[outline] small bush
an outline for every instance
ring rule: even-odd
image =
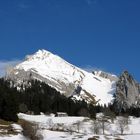
[[[41,140],[44,138],[38,133],[39,127],[38,129],[38,125],[25,121],[24,122],[23,120],[21,125],[23,129],[23,134],[25,137],[30,139],[31,140]]]
[[[87,139],[89,140],[98,140],[99,138],[99,136],[95,136],[92,138]]]

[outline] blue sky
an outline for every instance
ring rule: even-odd
[[[110,72],[117,74],[120,74],[122,71],[127,69],[140,82],[140,15],[140,0],[68,0],[1,0],[0,3],[0,70],[3,72],[6,65],[13,64],[23,59],[26,54],[31,54],[35,52],[39,49],[45,49],[59,55],[71,63],[78,66],[85,68],[98,68]]]

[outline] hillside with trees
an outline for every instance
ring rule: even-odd
[[[95,111],[94,106],[87,104],[84,100],[80,101],[73,100],[70,98],[68,98],[61,94],[57,91],[46,84],[42,82],[40,82],[36,80],[28,81],[28,86],[23,85],[19,87],[14,87],[14,82],[13,82],[9,80],[0,79],[0,118],[7,120],[13,121],[17,121],[18,120],[17,115],[18,112],[27,113],[31,114],[31,113],[36,115],[41,113],[42,112],[46,114],[60,112],[65,112],[70,116],[82,116],[95,117]]]

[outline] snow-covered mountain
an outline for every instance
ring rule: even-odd
[[[116,86],[115,88],[117,77],[113,75],[101,72],[97,72],[91,73],[85,71],[69,63],[60,57],[51,53],[51,52],[44,50],[39,50],[39,51],[32,55],[28,55],[24,61],[8,71],[7,77],[12,79],[13,80],[18,84],[19,84],[24,81],[31,79],[36,79],[45,82],[49,85],[57,90],[61,93],[68,97],[71,96],[75,97],[76,99],[80,99],[82,98],[88,101],[94,101],[94,99],[100,103],[101,104],[106,104],[110,103],[112,99],[115,92]]]

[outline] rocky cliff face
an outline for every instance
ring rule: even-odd
[[[127,71],[124,71],[120,77],[119,78],[118,82],[116,84],[116,92],[115,96],[116,96],[115,100],[117,104],[117,106],[119,110],[124,109],[124,110],[131,107],[131,106],[138,107],[140,106],[140,86],[134,79]]]
[[[115,75],[102,71],[93,71],[93,74],[97,76],[99,76],[103,78],[108,79],[111,81],[118,81],[118,77]]]

